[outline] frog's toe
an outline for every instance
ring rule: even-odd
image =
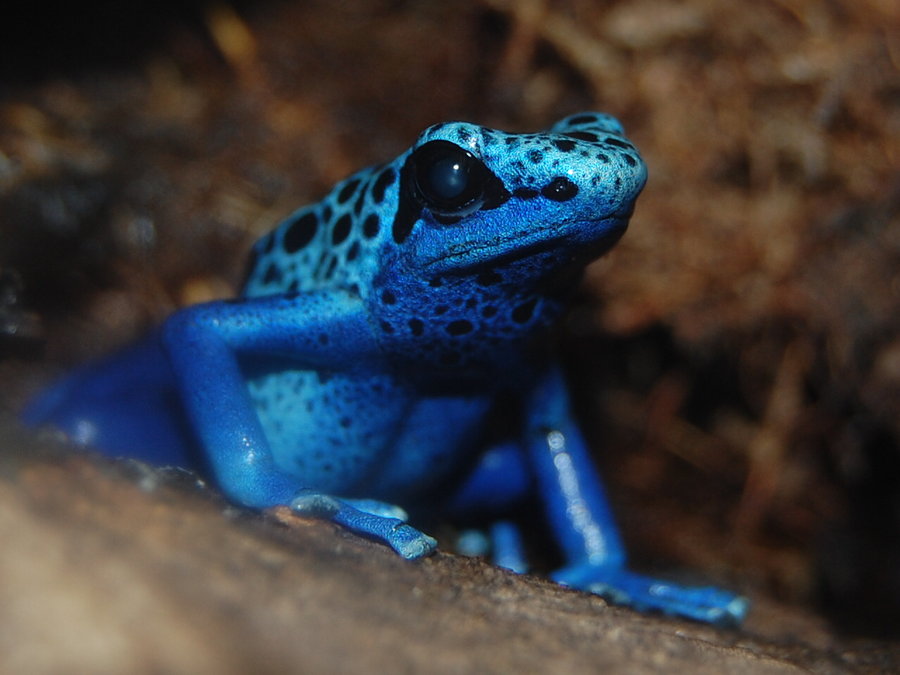
[[[387,543],[402,557],[409,560],[420,558],[431,554],[437,547],[437,541],[433,538],[404,523],[396,527],[387,539]]]
[[[558,571],[552,577],[561,584],[600,595],[615,604],[631,607],[640,611],[657,611],[667,615],[682,617],[723,626],[737,626],[743,621],[749,609],[748,599],[714,587],[686,587],[674,583],[636,574],[624,569],[604,567],[585,563],[568,567]]]

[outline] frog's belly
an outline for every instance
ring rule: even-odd
[[[252,379],[249,386],[276,463],[282,470],[298,478],[298,488],[310,488],[341,496],[370,497],[401,503],[419,497],[462,467],[477,453],[482,430],[490,403],[489,397],[435,396],[420,398],[388,376],[354,377],[339,375],[322,376],[309,371],[283,371]]]

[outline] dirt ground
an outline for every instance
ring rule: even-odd
[[[55,373],[130,340],[180,306],[235,293],[250,242],[356,168],[396,156],[431,122],[463,118],[506,130],[533,131],[576,111],[598,109],[617,115],[649,165],[650,177],[627,234],[611,254],[593,265],[560,337],[576,400],[637,567],[684,572],[743,591],[755,601],[746,634],[799,647],[788,655],[759,648],[779,665],[854,671],[900,668],[900,452],[900,6],[893,0],[767,0],[750,4],[708,0],[479,0],[450,2],[297,2],[79,4],[46,21],[5,22],[0,50],[0,373],[4,450],[17,459],[0,472],[9,508],[36,509],[45,519],[28,531],[66,538],[65,518],[45,493],[58,465],[95,475],[57,449],[38,451],[31,470],[10,414]],[[604,630],[639,631],[647,625],[627,612],[605,612]],[[127,539],[127,527],[86,516],[77,527]],[[731,647],[743,637],[714,631],[696,639]],[[421,669],[420,655],[400,650],[392,666]],[[359,640],[357,668],[385,645]],[[491,569],[451,561],[459,565],[475,587]],[[139,511],[141,518],[166,517],[164,504]],[[327,528],[315,536],[338,537],[337,552],[355,547]],[[344,662],[321,659],[308,668],[319,671]],[[122,488],[114,500],[148,499]],[[522,628],[485,621],[483,631]],[[23,645],[32,624],[7,615],[21,627]],[[437,572],[413,583],[447,583]],[[263,538],[284,534],[266,520]],[[348,561],[330,564],[353,576]],[[25,551],[34,538],[18,530]],[[20,550],[7,539],[5,557]]]

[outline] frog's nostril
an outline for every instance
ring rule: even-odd
[[[552,181],[542,188],[541,193],[543,196],[554,201],[563,202],[567,201],[575,197],[578,193],[579,189],[577,185],[567,178],[563,177],[555,177]]]

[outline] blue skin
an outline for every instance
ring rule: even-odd
[[[407,523],[407,512],[421,519],[509,513],[512,506],[537,495],[567,564],[552,578],[630,606],[709,622],[738,624],[747,612],[747,600],[714,588],[689,588],[636,575],[626,569],[623,545],[577,423],[548,336],[584,266],[610,248],[623,233],[646,178],[646,167],[616,120],[605,114],[575,114],[538,134],[509,134],[466,123],[443,123],[426,129],[409,150],[387,165],[365,169],[339,183],[323,201],[299,210],[254,245],[247,280],[240,298],[190,307],[173,315],[159,331],[132,348],[76,372],[50,389],[24,413],[29,424],[54,424],[79,443],[161,464],[189,466],[210,474],[231,500],[254,508],[289,505],[300,514],[326,519],[385,543],[409,560],[431,553],[437,542]],[[524,570],[516,528],[505,520],[495,527],[495,557],[512,569]]]

